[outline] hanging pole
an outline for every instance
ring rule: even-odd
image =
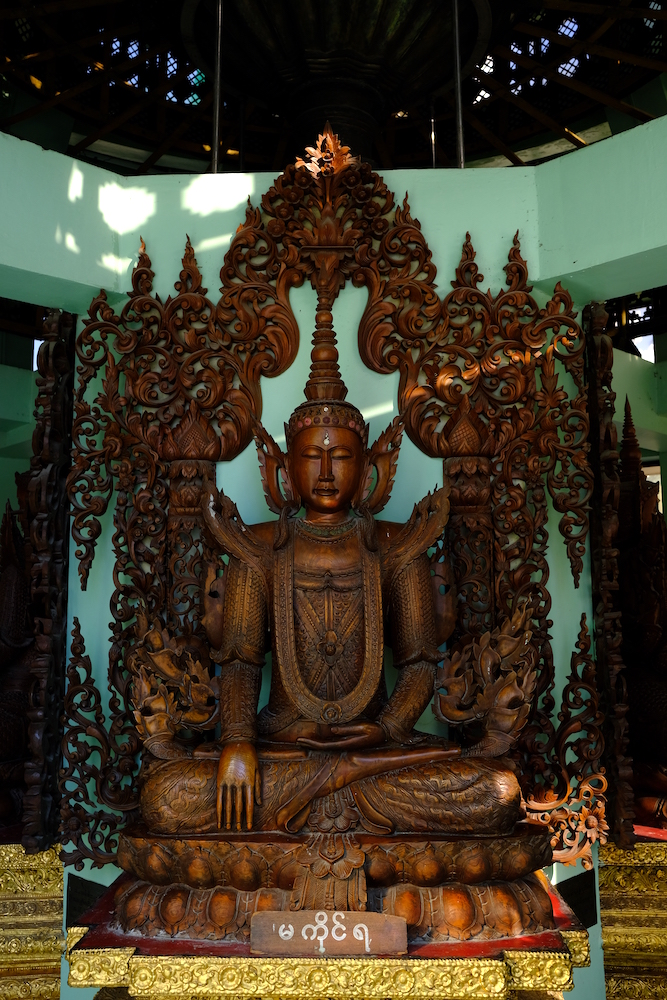
[[[240,106],[239,123],[239,131],[240,135],[239,144],[239,168],[240,172],[245,172],[245,112],[244,101],[242,97]]]
[[[430,112],[431,118],[430,116],[431,127],[430,136],[432,159],[432,167],[436,168],[436,136],[434,106],[432,101]]]
[[[459,168],[465,168],[465,160],[462,107],[460,51],[458,7],[458,0],[452,0],[453,37],[454,45],[454,79],[457,147],[457,160]]]
[[[213,87],[213,129],[212,150],[211,173],[217,173],[219,168],[220,133],[221,79],[222,37],[222,6],[223,0],[216,0],[216,46]]]

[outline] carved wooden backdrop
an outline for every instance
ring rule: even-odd
[[[544,309],[533,299],[517,234],[506,267],[507,289],[484,293],[468,235],[450,293],[439,299],[431,253],[406,200],[398,206],[383,180],[326,131],[304,161],[287,167],[235,234],[221,270],[222,296],[209,301],[188,239],[175,297],[163,302],[152,291],[153,271],[143,243],[126,307],[116,316],[102,292],[93,302],[77,347],[73,467],[69,483],[81,583],[85,586],[100,528],[100,519],[116,489],[114,513],[115,589],[111,604],[113,638],[110,655],[111,717],[107,721],[90,673],[80,626],[76,624],[66,708],[63,832],[74,845],[67,858],[80,866],[87,856],[97,865],[113,859],[116,832],[137,807],[135,758],[139,745],[128,704],[128,675],[123,665],[140,601],[189,644],[200,646],[197,579],[212,570],[197,511],[201,487],[216,461],[233,459],[249,443],[254,419],[261,416],[261,379],[285,372],[298,352],[299,332],[289,301],[289,290],[309,279],[317,293],[313,363],[322,380],[337,364],[330,347],[333,302],[348,280],[368,290],[368,301],[359,329],[359,351],[368,368],[380,373],[400,372],[398,408],[410,437],[425,454],[442,458],[452,485],[452,519],[433,559],[434,571],[451,550],[460,606],[456,640],[496,627],[525,596],[532,601],[539,693],[516,760],[530,814],[553,829],[556,847],[564,859],[587,853],[604,825],[604,779],[597,765],[601,743],[590,643],[585,620],[558,716],[554,719],[554,667],[549,635],[547,492],[557,510],[576,586],[582,570],[593,476],[587,458],[588,421],[583,366],[584,341],[568,294],[559,285]],[[572,376],[576,393],[571,397],[559,381],[559,365]],[[91,403],[86,391],[99,374],[102,388]]]
[[[628,753],[628,698],[622,647],[623,636],[619,579],[618,540],[621,485],[617,429],[614,424],[616,394],[612,389],[613,341],[606,332],[608,316],[602,303],[592,303],[585,311],[588,344],[587,357],[590,388],[589,405],[591,420],[592,464],[596,474],[592,523],[592,555],[593,597],[595,620],[595,648],[604,718],[605,753],[603,758],[610,786],[609,816],[611,833],[619,846],[630,847],[635,840],[633,828],[634,813],[632,779],[632,763]]]
[[[23,846],[30,854],[48,847],[58,838],[60,816],[59,793],[65,667],[67,656],[67,595],[69,526],[66,478],[70,462],[71,386],[75,317],[57,310],[46,310],[36,377],[35,421],[30,469],[17,476],[18,499],[9,504],[2,529],[11,529],[14,574],[3,580],[3,713],[9,724],[2,734],[4,760],[24,761],[21,816]],[[27,713],[27,748],[22,746],[20,717]]]

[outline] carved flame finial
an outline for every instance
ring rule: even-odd
[[[338,135],[334,133],[328,120],[325,125],[323,133],[319,134],[315,147],[306,147],[307,159],[297,158],[294,165],[298,168],[304,167],[316,176],[320,175],[329,176],[350,165],[358,164],[361,158],[351,156],[348,147],[341,144]]]
[[[621,481],[629,481],[636,478],[640,471],[642,462],[641,449],[636,433],[629,401],[626,395],[622,443],[620,451],[621,467]]]

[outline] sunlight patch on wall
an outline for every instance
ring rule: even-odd
[[[243,204],[254,192],[255,184],[253,176],[240,173],[233,174],[204,174],[195,178],[181,194],[181,207],[195,215],[205,217],[216,212],[229,211]]]
[[[205,239],[198,242],[194,248],[195,252],[202,252],[218,248],[222,246],[227,246],[230,244],[232,237],[232,233],[227,233],[222,235]]]
[[[54,239],[57,244],[60,245],[64,244],[67,249],[71,252],[78,254],[82,251],[78,245],[74,236],[71,232],[66,232],[64,237],[59,223],[56,228]]]
[[[395,400],[389,400],[389,401],[372,406],[362,410],[362,415],[367,422],[374,418],[394,412],[395,408]]]
[[[98,265],[116,274],[121,275],[127,271],[131,262],[131,258],[127,257],[122,258],[110,253],[102,254],[101,259],[97,261]]]
[[[144,188],[124,188],[114,182],[109,182],[99,187],[98,208],[105,222],[110,229],[120,235],[128,233],[139,228],[156,212],[156,195]]]
[[[75,165],[73,165],[70,176],[68,186],[68,193],[67,197],[70,202],[75,202],[83,197],[83,192],[84,176],[81,170]]]

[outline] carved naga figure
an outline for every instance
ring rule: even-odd
[[[140,617],[130,662],[136,722],[144,741],[141,805],[144,828],[120,837],[119,860],[141,880],[123,888],[116,904],[122,928],[244,940],[254,909],[378,909],[405,916],[411,939],[491,938],[554,926],[548,896],[532,872],[550,860],[548,833],[516,827],[522,816],[522,797],[513,769],[499,757],[512,747],[526,718],[536,679],[525,604],[502,626],[444,660],[439,648],[452,631],[454,592],[443,598],[427,554],[441,536],[449,515],[448,484],[418,502],[407,524],[374,520],[389,499],[403,429],[398,418],[370,449],[363,414],[345,398],[330,310],[320,303],[306,398],[286,424],[286,455],[258,422],[255,433],[267,503],[279,520],[244,525],[233,502],[207,482],[202,497],[203,521],[211,544],[227,562],[213,561],[203,585],[204,623],[209,649],[200,649]],[[453,724],[481,723],[482,737],[460,744],[414,731],[416,723],[433,698],[435,685],[446,693],[439,696],[439,714]],[[269,650],[273,663],[269,703],[258,713],[262,673]],[[384,675],[385,642],[391,647],[399,678],[388,696]],[[192,732],[220,726],[217,740],[193,745]]]

